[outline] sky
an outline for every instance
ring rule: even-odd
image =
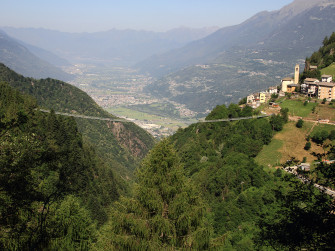
[[[104,31],[112,29],[134,29],[139,30],[162,31],[180,27],[186,27],[197,28],[217,26],[220,28],[241,23],[255,14],[261,11],[267,10],[268,11],[277,10],[294,1],[292,0],[0,0],[0,26],[43,28],[69,32],[89,32]]]

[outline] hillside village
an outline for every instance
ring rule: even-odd
[[[277,156],[278,161],[268,165],[279,168],[280,159],[285,171],[293,173],[299,178],[306,179],[302,182],[308,182],[308,178],[301,176],[300,171],[307,172],[313,170],[312,166],[316,163],[321,160],[325,163],[330,164],[335,162],[335,160],[328,160],[326,156],[320,157],[322,150],[330,146],[329,141],[326,146],[321,143],[314,142],[312,151],[298,143],[306,141],[306,145],[310,142],[310,138],[319,131],[335,132],[332,128],[335,124],[335,117],[333,106],[335,99],[335,83],[333,80],[333,76],[329,74],[327,69],[322,71],[318,70],[318,66],[307,64],[302,75],[298,63],[294,69],[294,77],[286,77],[281,80],[281,84],[277,86],[271,86],[265,91],[251,94],[243,101],[247,102],[241,107],[246,105],[258,110],[262,110],[262,113],[273,114],[277,114],[283,108],[287,108],[287,103],[290,103],[289,120],[295,122],[287,126],[287,131],[280,136],[274,136],[275,140],[282,142],[283,146],[274,151],[270,145],[269,149],[272,149],[271,155]],[[296,129],[301,127],[296,124],[300,119],[302,123],[307,123],[303,130]],[[303,105],[307,108],[307,103],[311,103],[309,108],[306,109],[307,113],[301,111]],[[265,165],[269,164],[269,158],[264,158],[267,160],[259,162]],[[297,160],[302,158],[306,161],[291,162],[290,158]],[[269,155],[269,151],[265,150],[260,155]],[[331,196],[335,196],[335,191],[329,189]],[[285,166],[285,161],[294,165]],[[316,157],[316,152],[320,152],[320,156]],[[313,78],[305,76],[319,76]],[[292,110],[295,109],[296,113]],[[320,125],[319,129],[316,128]]]
[[[315,98],[326,101],[331,101],[335,99],[335,82],[333,82],[333,76],[324,74],[321,77],[321,81],[316,78],[305,78],[300,84],[299,77],[300,79],[299,65],[296,65],[295,68],[294,78],[288,77],[282,78],[280,86],[273,86],[268,88],[268,90],[262,92],[250,94],[246,100],[246,105],[247,105],[253,108],[258,108],[262,104],[269,102],[271,98],[276,97],[284,97],[287,95],[291,96],[292,95],[296,96],[299,95],[305,95],[306,97]],[[317,71],[317,66],[309,66],[309,71]],[[275,108],[279,107],[279,105],[273,102],[270,102],[270,105]]]

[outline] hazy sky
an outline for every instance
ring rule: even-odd
[[[257,13],[264,10],[276,10],[294,1],[292,0],[0,0],[0,26],[26,27],[45,28],[63,31],[78,32],[82,32],[103,31],[115,28],[120,29],[139,29],[159,31],[163,31],[181,26],[194,27],[216,26],[223,27],[240,23]]]

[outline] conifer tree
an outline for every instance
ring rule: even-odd
[[[156,250],[182,248],[203,250],[209,248],[210,232],[210,227],[206,224],[205,217],[206,206],[195,189],[183,173],[183,169],[172,146],[167,140],[162,140],[151,152],[143,162],[141,168],[137,170],[137,175],[138,181],[134,191],[134,199],[123,198],[117,203],[112,211],[110,221],[103,229],[97,245],[97,249],[112,250]]]

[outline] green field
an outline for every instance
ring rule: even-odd
[[[265,145],[262,150],[257,156],[255,159],[258,164],[265,166],[271,165],[272,167],[280,165],[280,162],[282,155],[278,150],[283,147],[283,141],[281,140],[273,139],[269,145]]]
[[[184,121],[180,120],[176,120],[169,118],[163,117],[156,115],[151,114],[144,112],[137,111],[129,108],[123,107],[113,107],[111,108],[105,109],[112,114],[118,116],[131,118],[136,119],[142,121],[148,121],[148,122],[157,124],[171,129],[176,130],[180,127],[185,127],[191,122],[195,122],[195,120]]]
[[[315,128],[314,126],[313,132],[312,130],[311,136],[315,135],[315,133],[325,130],[330,133],[330,131],[335,130],[335,125],[322,124],[318,124]]]
[[[304,105],[305,99],[301,100],[294,100],[288,99],[286,100],[285,100],[280,104],[281,108],[288,108],[289,110],[289,114],[294,116],[307,117],[312,113],[313,106],[314,107],[318,105],[315,103],[308,103],[305,107]]]
[[[154,103],[150,104],[134,105],[128,108],[140,112],[155,115],[161,117],[163,117],[175,119],[179,119],[181,118],[179,112],[175,107],[174,105],[167,103]]]
[[[321,74],[332,75],[334,80],[335,76],[335,63],[332,63],[331,65],[326,68],[325,68],[321,70]]]

